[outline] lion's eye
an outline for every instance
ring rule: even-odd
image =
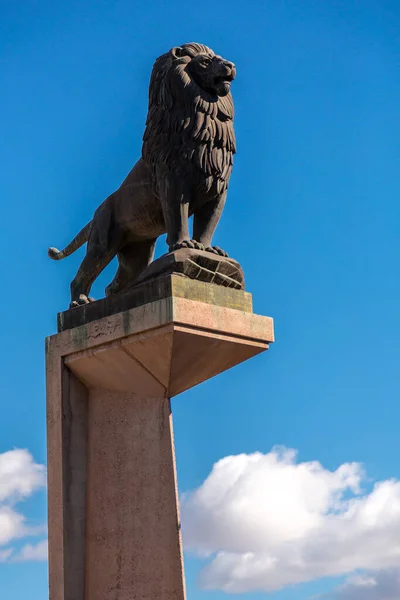
[[[204,66],[208,66],[212,61],[211,58],[207,57],[202,58],[202,61],[201,61]]]

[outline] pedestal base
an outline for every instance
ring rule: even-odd
[[[51,600],[130,600],[134,598],[150,600],[184,600],[185,594],[174,450],[169,398],[265,350],[273,339],[273,319],[216,304],[211,291],[207,289],[207,301],[202,302],[172,295],[144,303],[139,306],[64,331],[47,339],[47,406],[49,505],[49,559]],[[188,282],[195,287],[184,294],[199,294],[197,282]]]

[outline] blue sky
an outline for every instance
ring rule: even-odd
[[[47,563],[33,558],[25,546],[45,539],[46,498],[38,465],[45,464],[44,337],[55,331],[56,312],[67,307],[69,284],[82,257],[82,251],[62,263],[53,263],[45,256],[48,245],[62,246],[90,219],[96,206],[119,185],[140,154],[150,71],[156,57],[173,46],[190,41],[203,42],[237,64],[237,78],[232,88],[236,109],[237,154],[226,209],[214,240],[244,267],[248,291],[253,293],[255,311],[275,318],[276,343],[269,352],[173,400],[180,491],[189,493],[186,513],[191,517],[190,498],[200,492],[215,463],[226,457],[251,456],[255,451],[265,455],[256,474],[246,465],[253,482],[268,482],[274,460],[289,474],[313,471],[312,460],[324,466],[314,474],[316,487],[326,480],[337,482],[337,469],[348,463],[364,464],[366,480],[355,465],[352,475],[362,483],[361,502],[373,504],[374,482],[382,482],[387,493],[375,521],[399,532],[398,508],[400,392],[399,246],[400,76],[400,7],[395,0],[204,1],[200,3],[105,1],[23,1],[16,3],[0,2],[0,110],[2,117],[0,153],[3,224],[0,246],[2,341],[0,352],[0,509],[26,515],[28,532],[2,543],[0,526],[0,553],[12,548],[12,557],[0,563],[0,595],[8,600],[42,600],[47,595]],[[295,586],[289,567],[280,589],[267,596],[279,600],[306,600],[312,597],[359,599],[359,589],[375,591],[390,579],[394,590],[398,580],[393,558],[372,557],[379,574],[371,573],[368,560],[362,554],[364,529],[358,545],[360,574],[337,589],[348,575],[348,565],[334,575],[327,555],[323,572],[313,568],[305,577],[308,582]],[[219,588],[207,592],[199,586],[199,573],[212,559],[198,558],[200,541],[188,522],[187,582],[189,599],[219,600],[226,596]],[[28,453],[9,455],[28,481],[25,493],[16,483],[12,500],[1,474],[1,455],[14,449],[27,449]],[[248,591],[258,585],[246,574],[247,587],[241,597],[259,599],[270,591],[264,579],[259,591]],[[269,540],[269,502],[260,495],[260,529]],[[110,265],[92,289],[100,298],[115,266]],[[299,533],[306,553],[292,541],[310,564],[310,544],[307,527]],[[233,550],[219,540],[207,541],[211,552]],[[298,451],[297,459],[271,450],[277,445]],[[317,507],[322,529],[332,502]],[[343,502],[354,493],[341,478]],[[261,550],[280,553],[282,539]],[[287,494],[293,496],[295,475],[287,477]],[[383,545],[398,553],[395,541],[382,537]],[[254,514],[254,507],[247,496],[244,509]],[[285,494],[278,477],[274,494]],[[159,240],[158,254],[165,251],[164,240]],[[314,511],[308,503],[301,515]],[[292,523],[290,515],[283,515],[283,523]]]

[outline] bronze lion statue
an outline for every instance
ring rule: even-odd
[[[149,104],[141,157],[118,189],[99,206],[92,219],[62,251],[49,247],[48,254],[52,259],[59,260],[71,254],[87,241],[86,254],[71,285],[71,306],[88,303],[91,286],[102,270],[117,254],[119,265],[114,280],[106,289],[106,296],[128,288],[153,259],[156,239],[166,232],[169,252],[182,248],[193,248],[227,256],[225,252],[212,244],[212,238],[224,207],[236,148],[233,124],[234,109],[230,88],[236,74],[235,65],[219,56],[206,46],[196,43],[189,43],[172,49],[158,58],[153,67],[149,89]],[[194,215],[193,236],[189,235],[188,218]]]

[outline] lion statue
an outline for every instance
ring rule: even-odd
[[[88,296],[93,282],[112,259],[117,255],[119,264],[114,280],[106,289],[106,296],[128,288],[153,259],[156,239],[166,232],[169,252],[182,248],[191,248],[228,256],[225,252],[212,244],[212,238],[224,207],[235,151],[235,138],[233,124],[234,109],[230,88],[236,74],[235,65],[219,56],[206,46],[196,43],[189,43],[172,49],[158,58],[153,67],[149,89],[149,104],[141,157],[118,189],[99,206],[92,219],[62,251],[49,247],[48,254],[52,259],[59,260],[71,254],[87,241],[86,254],[71,285],[71,308],[94,300]],[[188,218],[194,216],[192,238],[189,233]]]

